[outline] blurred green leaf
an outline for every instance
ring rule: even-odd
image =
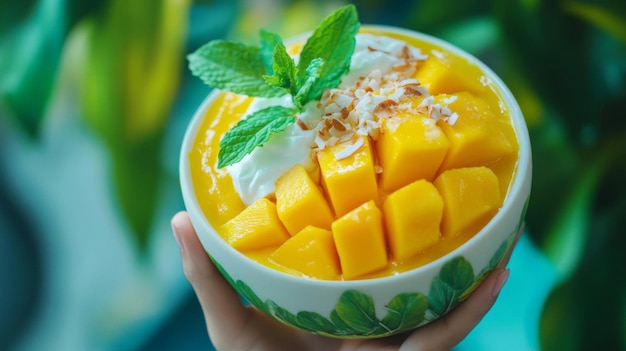
[[[429,33],[444,29],[449,28],[459,22],[472,18],[479,17],[488,11],[489,7],[489,2],[478,0],[459,1],[453,0],[421,0],[423,1],[414,2],[414,6],[407,17],[406,23],[410,28]]]
[[[23,130],[29,135],[34,137],[38,135],[51,94],[66,36],[73,26],[79,19],[98,8],[104,0],[85,2],[77,0],[31,0],[29,1],[5,1],[0,3],[0,75],[0,102]]]
[[[159,159],[163,130],[179,85],[179,79],[183,68],[183,51],[189,0],[133,1],[113,0],[108,2],[104,12],[81,25],[81,30],[87,31],[88,43],[85,60],[83,88],[83,103],[86,122],[103,140],[109,151],[111,157],[114,185],[122,214],[128,222],[139,248],[144,250],[147,244],[158,196],[159,181],[162,171]]]
[[[10,113],[21,127],[31,136],[37,135],[50,94],[63,44],[66,26],[63,20],[65,1],[44,0],[37,2],[27,2],[20,6],[12,2],[3,2],[0,11],[7,22],[2,23],[4,30],[0,39],[0,98]]]
[[[592,203],[595,198],[599,184],[607,167],[607,158],[599,157],[592,166],[586,167],[578,179],[578,183],[570,189],[571,193],[566,197],[560,212],[554,219],[553,223],[546,233],[543,249],[547,256],[552,260],[556,267],[559,280],[567,279],[577,267],[588,241],[589,230],[592,213]]]
[[[554,118],[562,119],[561,123],[567,132],[567,138],[576,146],[581,146],[588,140],[585,136],[587,132],[597,130],[601,120],[594,117],[601,107],[601,98],[595,94],[597,79],[590,70],[586,54],[589,50],[589,38],[585,24],[570,16],[563,13],[557,3],[546,1],[541,2],[538,6],[529,8],[523,5],[520,0],[507,2],[493,1],[494,13],[502,29],[503,43],[508,52],[507,59],[520,69],[521,74],[526,77],[532,88],[555,111]]]
[[[626,175],[624,164],[613,163],[602,180],[602,185],[596,192],[592,213],[593,218],[588,227],[589,239],[586,243],[578,266],[569,278],[552,291],[545,305],[541,321],[541,342],[542,350],[617,350],[623,341],[623,316],[620,307],[626,295],[626,256],[624,250],[626,239],[623,234],[623,229],[626,224],[626,197],[621,196],[616,198],[612,195],[616,192],[623,194],[625,186],[622,181]],[[623,156],[613,160],[624,160]]]
[[[577,308],[575,298],[571,291],[577,288],[575,283],[571,282],[557,286],[550,294],[545,304],[541,317],[540,339],[541,349],[547,351],[551,350],[568,351],[577,350],[583,336],[582,329],[582,320],[583,316]]]
[[[499,40],[499,28],[493,19],[488,16],[478,16],[467,19],[454,21],[438,31],[434,34],[443,39],[461,48],[474,55],[479,55],[484,52],[495,46]]]
[[[618,13],[611,12],[611,10],[595,4],[590,4],[577,1],[567,1],[562,4],[564,11],[580,18],[594,25],[612,35],[623,43],[626,43],[626,12]]]

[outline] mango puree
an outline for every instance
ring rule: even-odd
[[[404,248],[419,245],[401,238],[387,238],[387,261],[355,260],[357,264],[350,268],[350,274],[340,272],[335,268],[326,270],[325,275],[317,278],[331,280],[375,278],[397,274],[426,264],[454,250],[473,236],[485,224],[457,232],[454,228],[463,223],[465,212],[480,211],[474,205],[472,196],[484,196],[470,193],[460,202],[454,199],[454,190],[449,190],[451,183],[462,181],[468,167],[474,167],[471,172],[476,173],[483,184],[491,184],[499,188],[500,198],[484,201],[497,201],[499,207],[506,196],[517,162],[518,146],[507,109],[493,86],[486,79],[478,67],[446,51],[449,66],[443,67],[438,61],[429,59],[419,67],[415,77],[423,84],[429,86],[429,93],[439,100],[448,95],[458,96],[459,108],[489,109],[494,117],[487,127],[475,121],[458,121],[457,131],[444,123],[437,123],[450,139],[445,142],[443,151],[435,151],[432,157],[439,160],[424,159],[424,164],[431,162],[437,165],[443,162],[444,168],[425,172],[401,160],[388,166],[399,168],[392,173],[400,174],[404,169],[399,166],[406,165],[406,171],[416,171],[416,177],[427,179],[397,191],[396,179],[387,179],[378,174],[378,197],[363,205],[361,210],[379,216],[386,214],[395,216],[384,220],[386,225],[393,226],[400,232],[430,218],[432,208],[436,208],[440,217],[442,203],[435,187],[439,190],[445,207],[441,232],[454,231],[454,235],[441,235],[425,239],[428,245],[411,249],[420,251],[417,255],[405,254]],[[226,169],[216,169],[220,140],[227,131],[239,121],[253,99],[223,92],[207,109],[195,141],[193,150],[189,155],[193,184],[199,204],[209,222],[227,241],[224,226],[236,227],[243,224],[230,221],[247,208],[241,200]],[[337,258],[325,249],[333,243],[327,208],[323,209],[316,220],[321,224],[315,227],[308,227],[297,214],[290,216],[283,227],[274,216],[267,226],[279,225],[281,229],[276,234],[279,241],[294,235],[291,231],[303,233],[301,241],[318,234],[323,238],[307,255],[320,255],[322,265],[337,265]],[[300,272],[275,263],[270,257],[280,245],[254,250],[249,250],[244,238],[239,247],[233,245],[248,257],[271,268],[291,274],[302,276]],[[415,38],[399,34],[364,28],[361,32],[387,36],[402,40],[432,57],[432,50],[443,52],[441,48]],[[401,216],[407,205],[413,206],[416,197],[427,199],[423,216],[412,222],[403,222]],[[408,132],[405,137],[399,131],[394,141],[386,134],[376,157],[384,157],[385,152],[395,156],[394,142],[402,144],[402,138],[410,139]],[[350,238],[351,230],[369,231],[369,227],[359,228],[350,223],[335,221],[332,225],[332,230],[347,232],[345,238]],[[494,137],[478,145],[472,144],[471,134],[476,130]],[[505,156],[485,161],[481,158],[506,144]],[[274,254],[287,260],[294,259],[285,248]],[[354,206],[345,209],[335,206],[335,220]],[[368,264],[377,264],[375,271],[363,273],[359,271]],[[355,236],[342,244],[335,237],[335,244],[351,247],[351,240],[360,240]],[[274,206],[277,197],[272,198],[258,206]],[[464,100],[483,106],[475,108],[461,105]],[[333,184],[317,184],[326,193]],[[462,72],[463,80],[456,79],[453,72]],[[375,150],[367,139],[364,147]],[[303,175],[295,173],[289,177],[297,179]],[[325,194],[326,201],[330,203],[330,194]],[[454,171],[441,176],[448,168]],[[459,137],[461,132],[471,137]],[[496,213],[490,211],[488,220]],[[454,112],[454,102],[449,106]],[[341,204],[342,199],[332,201]],[[349,254],[358,254],[355,249]],[[452,72],[447,67],[455,67]],[[440,159],[446,156],[445,162]]]

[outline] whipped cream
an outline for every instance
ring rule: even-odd
[[[243,202],[247,205],[274,192],[276,180],[296,164],[301,164],[308,170],[312,170],[316,167],[312,155],[314,148],[319,148],[318,134],[323,114],[329,112],[319,103],[315,101],[308,104],[297,117],[303,123],[294,123],[283,131],[271,135],[268,141],[261,147],[256,148],[239,162],[226,168]],[[387,37],[367,34],[357,34],[355,50],[351,60],[350,70],[343,78],[337,89],[348,89],[364,79],[392,75],[407,64],[407,56],[414,60],[424,60],[428,57],[417,48],[412,47],[403,41]],[[244,117],[263,108],[273,105],[293,107],[290,96],[270,99],[255,98]],[[371,113],[376,104],[388,98],[383,96],[363,107],[363,113]]]

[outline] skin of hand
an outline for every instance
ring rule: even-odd
[[[500,266],[491,272],[479,287],[465,301],[452,311],[436,321],[407,333],[382,339],[348,340],[322,337],[288,327],[266,316],[251,306],[244,306],[236,292],[221,275],[207,255],[199,240],[186,212],[179,212],[172,219],[171,224],[175,238],[180,248],[184,272],[196,295],[203,311],[209,336],[216,349],[220,351],[310,350],[367,351],[412,351],[449,350],[462,341],[492,307],[509,275],[509,270],[505,268],[510,258],[512,249],[508,252]],[[518,238],[523,229],[519,229]]]

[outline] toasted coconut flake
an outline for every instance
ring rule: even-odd
[[[335,103],[328,103],[330,104],[326,105],[324,111],[325,111],[325,115],[328,115],[340,112],[341,110],[340,106]]]
[[[458,119],[459,115],[455,112],[453,112],[447,120],[447,123],[452,126],[454,126],[456,123]]]
[[[303,130],[305,131],[309,130],[309,128],[305,122],[298,118],[296,118],[296,122],[299,127]]]
[[[394,108],[399,104],[395,100],[389,99],[388,99],[379,103],[374,109],[374,115],[375,115],[382,118],[392,116],[394,112]]]
[[[332,94],[330,99],[341,109],[347,108],[348,107],[352,104],[354,99],[350,96],[345,94],[342,94],[337,92],[337,93]]]
[[[425,87],[419,86],[409,85],[411,86],[406,86],[404,89],[404,95],[407,96],[425,96],[429,95]]]
[[[357,151],[360,147],[364,145],[364,141],[363,138],[358,138],[354,143],[347,146],[335,154],[335,159],[338,161],[349,157]]]
[[[400,82],[400,86],[406,87],[409,86],[419,86],[420,84],[420,83],[417,79],[413,78],[407,78],[409,79],[405,79]]]
[[[347,126],[339,119],[337,118],[333,118],[332,121],[333,127],[337,130],[342,132],[347,130]]]
[[[401,59],[391,69],[384,72],[377,69],[372,70],[367,76],[361,76],[351,87],[330,89],[325,91],[318,106],[322,116],[315,129],[319,131],[316,137],[316,145],[320,149],[342,142],[358,136],[367,136],[375,140],[384,131],[383,124],[392,131],[402,122],[400,118],[394,116],[399,112],[413,114],[421,112],[434,119],[447,118],[453,113],[447,107],[436,104],[426,88],[413,76],[417,68],[418,63],[428,58],[420,49],[406,45],[396,47],[390,53],[370,46],[367,50],[381,52]],[[415,106],[416,100],[411,96],[421,96],[425,97],[416,110]],[[345,153],[351,154],[349,147]]]

